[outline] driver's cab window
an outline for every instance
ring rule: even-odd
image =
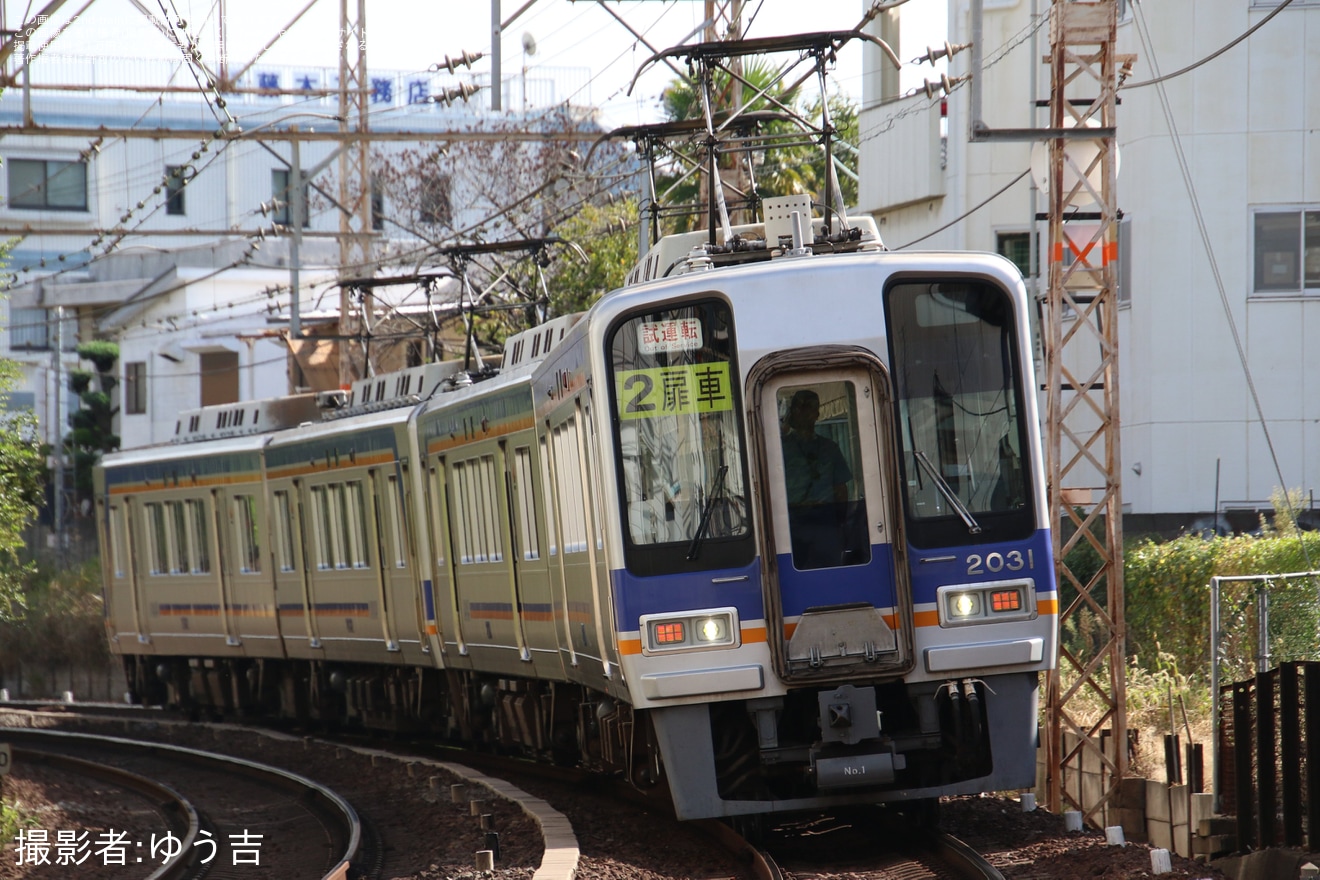
[[[858,425],[855,386],[850,380],[781,387],[776,396],[785,479],[785,490],[794,569],[809,570],[863,564],[870,560]]]

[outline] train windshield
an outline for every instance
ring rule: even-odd
[[[724,302],[707,301],[636,315],[614,328],[610,341],[612,394],[620,460],[619,469],[629,571],[642,575],[746,565],[753,553],[744,449],[738,413],[737,371],[731,310]]]
[[[902,473],[910,539],[915,546],[945,546],[1026,537],[1033,531],[1032,492],[1026,458],[1029,434],[1021,404],[1023,389],[1020,350],[1012,304],[1006,291],[988,282],[901,283],[887,290],[886,305],[891,333],[892,370],[897,392]]]

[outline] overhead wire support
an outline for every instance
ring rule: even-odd
[[[1049,503],[1056,519],[1053,533],[1061,630],[1096,631],[1099,644],[1061,644],[1059,663],[1047,676],[1047,716],[1048,794],[1050,809],[1078,808],[1093,825],[1115,801],[1128,767],[1128,734],[1126,712],[1126,636],[1123,568],[1117,298],[1116,116],[1119,57],[1116,52],[1117,1],[1073,2],[1054,0],[1051,16],[1048,194],[1049,213],[1047,319],[1043,330],[1046,368],[1046,434]],[[1102,792],[1098,800],[1084,804],[1082,790],[1063,783],[1093,761],[1102,768]],[[1079,227],[1067,220],[1070,212],[1095,204],[1100,222]],[[1102,701],[1099,719],[1081,720],[1081,695]],[[1072,551],[1088,547],[1100,561],[1093,571]],[[1090,152],[1063,136],[1068,131],[1085,133],[1091,145]]]
[[[832,168],[835,133],[828,110],[827,73],[842,46],[857,38],[878,45],[897,69],[903,65],[886,42],[859,30],[823,32],[753,39],[715,40],[693,45],[681,45],[656,53],[640,65],[629,88],[629,94],[644,71],[655,63],[684,59],[692,72],[688,78],[700,92],[701,119],[616,129],[596,142],[612,138],[631,138],[650,170],[647,180],[648,197],[641,207],[645,218],[649,214],[651,242],[659,238],[659,217],[684,210],[661,204],[655,186],[655,166],[663,147],[691,166],[685,177],[700,169],[706,174],[710,195],[702,209],[708,216],[710,248],[729,245],[733,237],[725,191],[726,186],[753,206],[757,199],[754,177],[745,189],[721,179],[719,157],[775,146],[788,146],[802,138],[823,147],[826,163],[824,234],[831,235],[831,217],[838,217],[844,232],[849,228],[843,208],[833,204],[840,187]],[[791,91],[813,76],[820,86],[821,120],[816,124],[784,104],[772,90]],[[756,85],[744,78],[734,59],[793,52],[798,59],[782,65],[766,84]],[[724,73],[732,81],[755,92],[750,99],[734,99],[732,110],[721,112],[715,105],[715,73]],[[799,129],[792,133],[751,134],[762,122],[785,120]],[[689,160],[675,143],[692,143],[699,135],[704,157]],[[810,70],[786,89],[783,85],[790,73],[805,61],[811,61]],[[754,111],[749,108],[761,99],[780,109],[776,111]],[[726,241],[717,241],[717,224]]]

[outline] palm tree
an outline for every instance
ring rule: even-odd
[[[822,146],[789,117],[789,111],[808,120],[820,120],[820,100],[804,105],[798,89],[776,90],[777,69],[763,60],[748,62],[742,74],[744,95],[759,95],[744,108],[749,112],[770,111],[781,117],[760,122],[756,129],[770,148],[751,153],[754,193],[745,168],[747,153],[726,153],[721,159],[721,174],[730,203],[742,202],[754,209],[759,198],[808,192],[819,202],[825,191],[825,155]],[[660,201],[666,205],[704,205],[706,201],[706,171],[695,172],[691,163],[676,155],[656,181]],[[661,103],[669,122],[704,118],[700,93],[690,79],[675,80],[662,94]],[[856,130],[856,108],[840,95],[830,96],[831,122],[836,131]],[[724,71],[717,71],[713,77],[714,94],[729,104],[734,78]],[[675,232],[704,227],[705,209],[677,217]],[[846,175],[838,175],[846,201],[856,200],[856,183]],[[855,167],[855,153],[834,154]],[[746,191],[746,200],[730,193],[729,188]]]

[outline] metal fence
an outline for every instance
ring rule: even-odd
[[[1238,849],[1244,851],[1275,846],[1302,847],[1305,841],[1312,850],[1320,846],[1320,662],[1292,662],[1223,688],[1219,705],[1217,749],[1224,757],[1217,770],[1216,789],[1219,812],[1236,816]]]

